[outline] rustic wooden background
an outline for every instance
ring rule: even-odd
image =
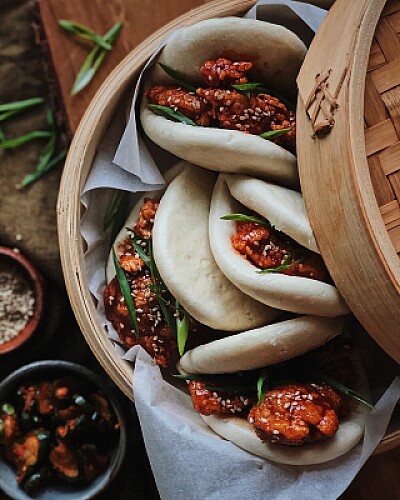
[[[64,102],[66,122],[73,134],[80,118],[97,89],[113,67],[133,48],[147,36],[173,18],[203,3],[207,0],[104,0],[39,0],[38,4],[50,50],[54,58],[56,73],[59,77],[59,91]],[[32,143],[14,151],[0,151],[0,244],[18,247],[37,264],[45,276],[51,298],[48,302],[49,312],[47,321],[35,343],[28,352],[0,360],[0,379],[18,366],[34,359],[68,359],[82,363],[101,371],[82,338],[66,299],[59,259],[55,210],[61,167],[56,169],[26,191],[19,192],[15,188],[25,174],[32,170],[43,144]],[[32,27],[33,0],[0,0],[1,17],[0,30],[0,103],[32,97],[48,95],[47,79],[43,70],[41,54],[35,43]],[[124,27],[115,48],[90,86],[81,94],[73,98],[69,94],[74,78],[88,51],[88,46],[61,31],[56,20],[64,18],[90,25],[96,31],[103,33],[118,20],[124,20]],[[104,500],[113,497],[147,499],[158,498],[150,471],[133,406],[125,401],[126,410],[131,416],[129,452],[120,476],[100,498]],[[374,500],[379,497],[400,498],[400,482],[398,468],[400,453],[399,449],[370,459],[342,498],[346,500],[357,499]],[[4,127],[5,133],[14,136],[45,126],[44,106],[18,117]]]

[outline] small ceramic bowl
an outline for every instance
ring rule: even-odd
[[[43,487],[34,498],[42,500],[87,500],[93,498],[105,489],[115,477],[120,469],[125,455],[127,442],[126,423],[121,405],[115,390],[109,381],[80,365],[69,362],[57,360],[46,360],[29,364],[20,368],[0,382],[0,402],[8,400],[22,384],[38,382],[44,380],[49,380],[72,375],[92,385],[94,389],[100,389],[110,403],[120,424],[119,431],[119,436],[111,450],[108,468],[90,484],[69,483],[54,481]],[[15,500],[27,500],[31,498],[18,485],[16,479],[16,470],[10,463],[6,461],[0,452],[0,489]]]
[[[6,269],[13,268],[20,272],[22,278],[29,283],[34,294],[35,302],[32,315],[22,330],[12,339],[0,345],[0,355],[11,352],[19,347],[23,344],[30,338],[37,328],[40,322],[42,316],[44,305],[44,282],[39,272],[29,260],[17,251],[8,247],[0,246],[0,268]]]

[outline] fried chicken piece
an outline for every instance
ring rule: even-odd
[[[247,412],[256,401],[256,398],[238,394],[215,391],[205,388],[214,386],[212,382],[208,382],[193,380],[189,381],[189,390],[195,410],[205,416],[214,415],[226,415],[243,414]]]
[[[290,262],[285,263],[290,267],[281,271],[282,274],[305,277],[322,281],[327,279],[328,273],[322,258],[318,255],[301,246],[294,241],[289,239],[283,240],[282,234],[272,228],[253,222],[241,221],[236,221],[236,233],[231,236],[232,245],[234,249],[253,264],[261,269],[275,268],[281,266],[290,255]]]
[[[292,127],[292,129],[274,141],[287,147],[294,149],[295,145],[295,116],[293,112],[287,110],[286,106],[282,103],[278,99],[267,94],[253,94],[249,97],[238,91],[234,90],[197,88],[196,93],[211,105],[211,116],[217,121],[220,128],[237,130],[255,135],[259,135],[267,131],[274,130],[279,130]]]
[[[154,200],[149,198],[145,198],[143,207],[140,210],[139,218],[134,227],[133,230],[137,235],[141,236],[146,239],[150,238],[154,222],[155,215],[159,205],[159,201]]]
[[[152,282],[151,278],[146,270],[137,276],[127,278],[133,295],[139,327],[139,338],[136,337],[132,325],[130,315],[128,310],[119,285],[118,279],[114,278],[106,287],[104,293],[104,300],[106,317],[114,326],[122,343],[128,348],[138,344],[140,345],[155,359],[156,363],[164,367],[168,366],[171,356],[176,349],[176,341],[174,333],[170,327],[166,325],[164,320],[161,314],[159,302],[157,298],[148,287]]]
[[[253,64],[250,62],[241,61],[233,62],[224,58],[219,58],[214,61],[206,61],[200,68],[200,74],[206,84],[212,87],[219,87],[224,85],[243,84],[248,83],[248,79],[246,72],[252,68]]]
[[[192,120],[198,125],[203,126],[210,126],[210,118],[209,111],[210,107],[204,99],[191,92],[179,87],[154,86],[144,93],[148,99],[149,103],[159,105],[166,106],[181,113]]]
[[[339,428],[339,417],[342,413],[343,403],[343,398],[327,385],[307,384],[293,384],[285,386],[278,387],[268,392],[262,404],[252,408],[248,416],[248,421],[254,426],[257,436],[263,441],[269,441],[273,443],[292,445],[299,445],[333,436]]]

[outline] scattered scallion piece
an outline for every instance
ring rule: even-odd
[[[0,127],[0,142],[5,141],[6,139],[6,137],[2,129]]]
[[[263,368],[260,372],[259,377],[257,381],[257,406],[261,405],[263,402],[265,398],[266,394],[269,389],[270,382],[269,377],[269,372],[268,368]]]
[[[220,219],[225,220],[241,221],[252,222],[262,225],[266,226],[269,228],[272,226],[268,220],[261,217],[245,215],[246,214],[229,214],[224,216],[220,217]]]
[[[63,29],[83,39],[91,41],[102,47],[108,51],[112,49],[112,45],[103,39],[103,37],[95,33],[94,31],[82,24],[67,20],[59,20],[58,23]]]
[[[18,186],[18,189],[23,189],[37,180],[54,167],[63,160],[64,160],[68,152],[64,150],[48,162],[49,163],[45,163],[40,159],[43,157],[40,157],[39,162],[35,171],[30,174],[26,175]]]
[[[292,262],[292,257],[289,253],[284,259],[281,265],[280,266],[268,268],[257,271],[258,274],[262,274],[278,272],[284,271],[291,268],[292,267],[301,262],[301,259],[295,260],[297,261]]]
[[[291,127],[281,129],[277,130],[271,130],[263,133],[258,136],[260,137],[267,140],[274,140],[279,137],[284,135],[293,129]]]
[[[113,247],[112,250],[114,265],[117,277],[120,287],[122,293],[128,310],[131,318],[132,325],[136,338],[139,338],[139,327],[137,319],[135,305],[131,293],[130,286],[124,271],[121,267],[119,263],[118,258]]]
[[[21,136],[15,138],[2,140],[0,143],[0,149],[12,149],[20,146],[28,142],[38,139],[48,138],[51,137],[52,133],[48,131],[33,131],[28,133]]]
[[[29,99],[2,104],[0,104],[0,122],[4,121],[13,116],[30,108],[40,104],[44,102],[44,98],[33,98]]]
[[[148,244],[149,262],[149,267],[153,285],[158,288],[158,294],[162,297],[163,292],[167,292],[168,290],[159,273],[157,269],[153,254],[152,243],[152,239],[147,240]],[[170,311],[166,303],[163,300],[159,301],[161,311],[168,326],[174,331],[176,326],[172,319]]]
[[[363,396],[359,394],[355,391],[336,380],[318,371],[311,371],[312,375],[321,381],[325,383],[335,389],[339,392],[352,398],[360,402],[372,410],[375,410],[375,406],[366,400]]]
[[[185,76],[185,75],[178,71],[162,63],[158,63],[158,64],[165,72],[167,74],[173,79],[183,88],[191,92],[196,92],[197,88],[193,83],[188,81]]]
[[[142,237],[140,237],[134,233],[128,228],[127,227],[129,237],[137,253],[149,268],[150,266],[150,259],[144,248],[141,244],[144,241],[146,244],[146,248],[148,244],[146,240]]]
[[[81,68],[76,78],[71,91],[71,95],[75,95],[87,86],[91,81],[104,60],[108,51],[101,46],[97,44],[88,55]],[[102,38],[103,41],[112,46],[115,42],[123,24],[119,22],[114,25]]]
[[[176,322],[177,342],[179,354],[182,356],[184,352],[189,333],[189,315],[182,307],[176,299],[175,304],[176,314],[177,314],[176,318]]]
[[[22,189],[31,184],[41,177],[66,157],[66,151],[61,152],[57,156],[53,157],[56,151],[58,131],[57,130],[54,114],[50,107],[47,110],[47,122],[51,129],[48,133],[49,140],[39,158],[34,172],[25,176],[21,183],[19,184],[18,189]]]
[[[166,106],[159,105],[153,104],[146,104],[155,114],[159,115],[176,122],[180,122],[189,125],[193,126],[197,126],[195,122],[178,111],[174,111],[174,110]]]
[[[284,96],[273,89],[267,87],[263,84],[258,82],[251,82],[244,84],[233,84],[232,87],[244,93],[249,98],[252,92],[259,93],[265,93],[274,97],[278,98],[289,110],[294,111],[295,109],[295,105],[284,97]]]

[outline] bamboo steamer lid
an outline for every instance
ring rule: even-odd
[[[353,312],[368,332],[393,359],[400,363],[400,329],[399,324],[400,300],[400,164],[400,0],[367,0],[337,0],[314,39],[298,77],[299,95],[297,115],[297,127],[298,160],[303,194],[308,212],[322,255],[335,282]]]
[[[400,274],[395,235],[400,235],[400,211],[393,173],[374,173],[373,164],[383,165],[381,153],[387,151],[398,142],[395,115],[395,96],[393,96],[392,117],[388,106],[382,105],[384,92],[375,91],[374,96],[382,95],[381,103],[376,99],[376,112],[366,116],[365,137],[374,144],[366,161],[363,107],[365,75],[368,67],[367,81],[374,78],[373,71],[383,67],[384,50],[373,42],[369,66],[369,51],[376,26],[385,3],[381,0],[337,0],[337,4],[328,15],[314,41],[298,79],[300,94],[298,105],[298,156],[302,186],[312,224],[324,258],[335,281],[354,312],[371,334],[394,359],[400,361],[400,335],[397,340],[394,320],[396,305],[400,303],[399,292]],[[90,171],[96,151],[115,111],[145,62],[170,31],[209,18],[244,14],[256,0],[216,0],[172,21],[142,43],[119,64],[104,83],[89,106],[74,137],[64,169],[57,208],[61,259],[67,289],[73,310],[87,342],[109,376],[129,398],[133,400],[132,386],[133,366],[119,356],[106,336],[89,289],[84,260],[85,245],[80,232],[80,223],[83,212],[80,196]],[[323,101],[328,102],[331,119],[327,125],[323,111],[314,112],[315,99],[307,110],[309,95],[320,94],[319,87],[339,90],[338,95],[332,95],[336,104],[332,106],[325,91]],[[382,440],[375,453],[391,449],[400,442],[400,431],[391,430]],[[390,145],[375,138],[374,127],[380,132],[377,137],[387,136],[381,132],[391,128],[389,122],[393,123],[396,139],[392,132]],[[400,0],[389,2],[384,11],[384,17],[400,12]],[[313,139],[315,126],[324,121],[326,136]],[[315,76],[329,71],[329,78],[316,86]],[[396,26],[395,19],[388,17],[389,24]],[[318,0],[322,6],[331,0]],[[340,36],[337,40],[337,26],[340,26]]]

